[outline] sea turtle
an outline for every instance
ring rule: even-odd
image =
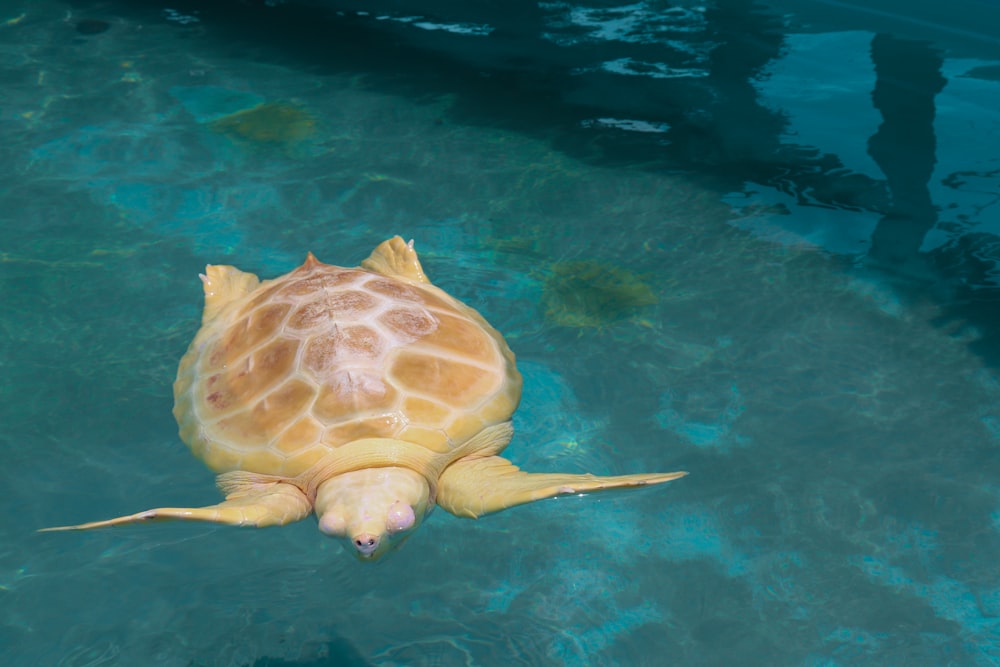
[[[288,524],[315,512],[321,532],[347,540],[358,558],[375,561],[413,532],[436,504],[457,516],[472,518],[546,497],[668,482],[687,473],[679,472],[600,477],[588,474],[525,473],[499,454],[512,438],[511,416],[519,401],[522,383],[513,355],[501,335],[475,311],[428,282],[412,245],[397,236],[380,244],[358,268],[343,268],[319,262],[310,252],[302,267],[269,282],[230,266],[207,266],[203,279],[205,303],[201,327],[181,361],[174,386],[175,414],[183,441],[217,476],[226,501],[202,508],[159,508],[108,520],[45,530],[88,529],[154,520],[189,520],[258,527]]]

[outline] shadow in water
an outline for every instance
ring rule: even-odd
[[[252,663],[244,667],[368,667],[373,664],[363,657],[351,643],[343,639],[335,639],[327,643],[311,647],[303,650],[303,656],[297,659],[287,659],[263,656],[257,659]]]

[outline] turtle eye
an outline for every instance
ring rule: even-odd
[[[319,521],[319,528],[325,534],[332,537],[340,537],[345,535],[347,530],[345,517],[339,513],[333,512],[328,512],[323,514]]]
[[[413,527],[415,520],[415,516],[413,508],[407,504],[400,501],[396,501],[390,506],[387,519],[387,528],[389,532],[394,533],[403,531]]]

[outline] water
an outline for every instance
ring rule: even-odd
[[[40,1],[0,3],[0,325],[2,482],[7,489],[0,554],[0,644],[10,665],[662,665],[1000,665],[1000,494],[997,284],[1000,62],[997,7],[973,0],[937,4],[836,2],[436,3],[177,3]],[[511,341],[527,381],[509,456],[525,468],[611,473],[684,469],[692,475],[658,490],[543,502],[472,522],[438,511],[401,551],[374,568],[354,561],[307,522],[271,531],[163,524],[82,534],[34,534],[35,528],[112,516],[159,505],[215,503],[212,477],[180,444],[170,413],[174,367],[198,324],[203,265],[228,262],[269,277],[293,268],[310,248],[324,261],[352,265],[395,232],[415,239],[431,279],[481,311]]]

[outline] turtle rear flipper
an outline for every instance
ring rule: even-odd
[[[365,269],[388,276],[401,278],[420,283],[429,283],[420,263],[412,241],[407,243],[398,235],[381,243],[361,265]]]
[[[205,301],[202,319],[203,324],[210,321],[228,304],[252,293],[260,284],[259,278],[254,274],[242,271],[233,266],[225,265],[207,265],[204,274],[199,274],[204,289]]]
[[[556,496],[602,491],[618,488],[635,487],[663,483],[685,476],[687,472],[654,473],[617,476],[597,476],[590,474],[544,473],[526,473],[502,456],[461,459],[448,467],[441,476],[437,504],[456,516],[473,518],[530,502]]]

